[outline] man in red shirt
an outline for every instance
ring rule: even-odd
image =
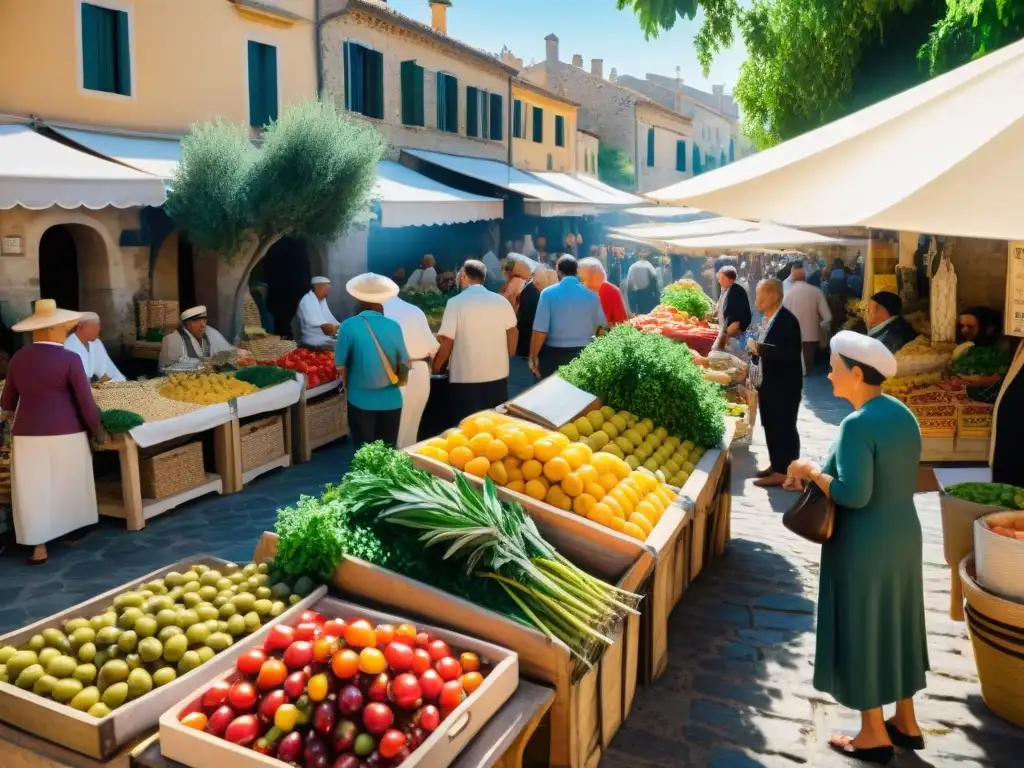
[[[607,281],[605,269],[599,259],[592,257],[583,259],[579,263],[579,277],[586,287],[598,294],[609,328],[619,323],[625,322],[628,318],[623,298],[620,289]]]

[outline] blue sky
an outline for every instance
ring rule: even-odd
[[[505,44],[528,65],[531,59],[542,60],[544,56],[544,37],[553,31],[560,39],[560,58],[569,63],[573,54],[581,54],[588,69],[592,58],[603,58],[606,77],[613,66],[620,73],[642,77],[648,72],[673,76],[678,65],[686,83],[710,92],[712,83],[724,83],[730,93],[745,55],[741,42],[718,56],[707,79],[703,77],[693,46],[693,39],[702,18],[677,23],[674,29],[649,42],[645,41],[635,17],[629,11],[617,12],[615,0],[453,0],[448,16],[448,35],[496,54]],[[388,0],[394,9],[429,24],[430,12],[427,0]]]

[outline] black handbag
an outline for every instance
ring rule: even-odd
[[[791,507],[784,513],[782,522],[787,529],[803,538],[815,543],[822,544],[831,538],[834,527],[836,507],[832,499],[815,484],[811,481]]]

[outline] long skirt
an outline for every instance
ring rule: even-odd
[[[75,530],[98,522],[98,511],[92,463],[92,454],[86,432],[54,436],[14,436],[12,447],[12,496],[16,539],[19,544],[31,546],[43,544]]]
[[[429,367],[425,361],[419,360],[411,363],[407,385],[401,388],[403,402],[397,448],[402,449],[414,445],[418,440],[418,432],[423,413],[430,395],[430,388],[431,380]]]

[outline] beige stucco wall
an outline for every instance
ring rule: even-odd
[[[148,290],[148,247],[122,247],[118,245],[122,231],[139,229],[139,209],[67,210],[56,208],[37,212],[17,208],[0,211],[0,235],[21,237],[23,254],[0,256],[0,300],[8,303],[11,313],[20,318],[30,314],[32,302],[40,298],[39,243],[46,230],[55,225],[68,225],[77,249],[77,264],[68,263],[68,269],[78,269],[81,310],[98,312],[103,320],[103,339],[112,344],[128,343],[135,338],[135,302],[146,297]]]
[[[600,141],[597,137],[578,131],[576,132],[576,172],[597,176],[597,160],[599,151]],[[585,159],[588,157],[591,159],[589,166]]]
[[[324,26],[322,49],[325,94],[343,108],[345,103],[344,84],[345,80],[343,46],[346,41],[360,44],[382,53],[384,57],[384,120],[362,117],[379,129],[394,146],[414,148],[507,161],[510,105],[509,92],[509,73],[497,65],[491,67],[484,62],[395,24],[382,21],[363,13],[351,12],[328,20]],[[503,136],[501,141],[466,136],[466,86],[471,86],[501,95],[503,100]],[[401,116],[401,61],[414,60],[424,68],[424,127],[403,126]],[[454,75],[459,81],[459,134],[437,132],[436,75],[439,71]],[[330,7],[345,5],[335,0],[324,7],[324,13],[330,13]]]
[[[577,118],[577,107],[513,83],[512,92],[514,100],[522,100],[525,129],[523,138],[513,138],[513,164],[517,167],[529,170],[549,170],[548,159],[549,154],[552,160],[550,170],[559,171],[572,171],[575,167],[575,141]],[[532,140],[532,107],[540,107],[543,111],[543,141],[538,144]],[[555,115],[563,116],[565,122],[564,135],[564,146],[558,147],[555,143]]]
[[[0,29],[4,32],[0,51],[0,112],[39,116],[50,121],[123,128],[162,133],[185,133],[191,123],[220,116],[232,122],[249,124],[247,40],[253,40],[277,46],[278,60],[279,98],[282,105],[316,97],[316,71],[313,17],[314,0],[262,0],[263,5],[279,7],[304,18],[283,27],[242,14],[229,0],[89,0],[95,4],[129,12],[132,96],[122,96],[85,90],[81,85],[80,0],[10,0],[0,3]]]
[[[1007,276],[1008,253],[1006,241],[969,238],[954,238],[953,243],[952,262],[958,278],[957,287],[957,305],[961,310],[974,306],[986,306],[1001,313],[1004,311]]]
[[[676,170],[676,152],[677,142],[681,140],[686,142],[688,156],[691,151],[691,127],[688,122],[639,103],[637,107],[640,158],[637,168],[637,191],[646,192],[658,189],[686,179],[692,175],[689,156],[687,160],[687,171],[681,172]],[[655,131],[655,153],[653,166],[648,165],[647,150],[648,129],[653,127]]]

